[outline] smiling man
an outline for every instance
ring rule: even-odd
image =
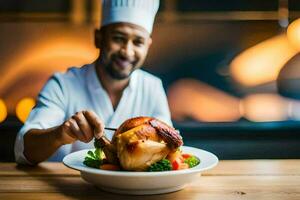
[[[93,138],[103,136],[104,126],[117,127],[126,119],[138,116],[149,116],[157,118],[171,125],[170,113],[165,93],[160,79],[140,69],[144,62],[152,41],[151,36],[154,19],[158,9],[159,0],[103,0],[103,12],[101,28],[95,31],[95,46],[101,50],[99,56],[95,62],[78,68],[71,68],[65,73],[55,73],[48,81],[38,96],[37,103],[18,135],[15,144],[15,154],[17,163],[30,164],[36,164],[45,160],[61,161],[64,156],[74,151],[93,147]],[[112,133],[107,132],[107,136],[112,138]]]
[[[120,80],[128,79],[132,72],[143,64],[152,41],[148,32],[141,27],[132,24],[126,23],[118,23],[116,24],[110,25],[101,29],[96,31],[96,44],[103,52],[101,55],[100,59],[103,65],[103,68],[99,68],[105,70],[111,78],[115,79]]]

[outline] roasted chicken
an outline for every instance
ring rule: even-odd
[[[115,132],[111,142],[104,135],[99,139],[96,140],[96,145],[103,149],[108,162],[114,164],[119,164],[124,170],[142,171],[146,170],[150,165],[166,157],[170,152],[174,151],[183,144],[182,138],[178,132],[172,127],[157,119],[148,117],[137,117],[126,120]]]

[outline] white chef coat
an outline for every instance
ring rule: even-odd
[[[96,74],[95,64],[90,64],[79,68],[72,67],[65,73],[56,73],[50,78],[38,96],[37,103],[33,109],[24,125],[18,133],[15,144],[15,154],[16,162],[30,164],[23,154],[24,148],[24,143],[23,138],[25,133],[31,129],[44,129],[60,125],[66,120],[79,111],[86,110],[93,110],[103,121],[106,127],[117,127],[128,118],[139,116],[149,116],[157,118],[171,125],[172,125],[168,104],[161,80],[147,72],[139,69],[134,71],[131,76],[129,84],[125,89],[118,105],[114,111],[113,106],[107,93],[102,86]],[[49,159],[49,161],[61,161],[65,155],[78,150],[89,148],[93,148],[93,141],[86,143],[77,141],[72,144],[62,145]],[[113,133],[110,131],[106,131],[106,134],[110,140]]]

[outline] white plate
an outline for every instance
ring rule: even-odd
[[[182,170],[158,172],[137,172],[113,171],[91,168],[84,165],[83,162],[88,150],[83,150],[72,153],[64,157],[63,162],[66,166],[81,172],[81,177],[86,181],[95,185],[100,189],[116,193],[140,195],[168,193],[182,189],[187,186],[187,184],[199,178],[200,172],[210,169],[217,165],[218,159],[215,155],[207,151],[191,147],[184,146],[180,149],[185,153],[196,155],[201,160],[200,164],[193,168]]]

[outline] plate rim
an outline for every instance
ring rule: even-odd
[[[117,171],[103,170],[89,167],[85,166],[81,166],[75,167],[68,163],[68,159],[76,154],[80,153],[81,152],[86,152],[90,150],[95,150],[93,149],[85,149],[70,153],[63,158],[62,163],[67,167],[80,172],[80,173],[84,173],[95,174],[105,176],[119,176],[132,177],[139,176],[137,177],[146,176],[165,176],[176,175],[185,174],[196,173],[204,171],[210,169],[214,167],[218,164],[219,160],[217,156],[214,154],[208,151],[202,149],[189,146],[181,146],[182,151],[186,150],[195,151],[207,154],[208,155],[214,160],[213,164],[210,165],[204,168],[200,168],[200,164],[197,166],[193,168],[178,170],[167,171],[157,172],[145,172],[123,171]]]

